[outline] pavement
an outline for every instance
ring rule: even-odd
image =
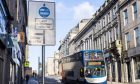
[[[62,84],[60,80],[61,80],[61,77],[59,76],[47,76],[49,77],[45,77],[45,84]],[[41,78],[36,79],[38,78],[31,77],[28,82],[28,84],[37,84],[41,84],[41,81],[40,83],[37,81]],[[140,82],[138,83],[120,83],[107,81],[107,84],[140,84]],[[24,82],[21,84],[27,84],[26,81],[22,81]]]
[[[123,83],[111,82],[107,81],[107,84],[140,84],[140,83]]]
[[[36,78],[32,77],[31,77],[28,82],[28,83],[25,82],[27,81],[23,81],[23,84],[35,84],[39,84],[38,80]]]

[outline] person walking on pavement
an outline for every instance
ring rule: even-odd
[[[28,84],[29,79],[29,75],[27,73],[26,78],[26,84]]]

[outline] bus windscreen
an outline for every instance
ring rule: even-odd
[[[85,52],[84,54],[85,60],[104,60],[103,53],[92,52],[88,53],[90,52]]]

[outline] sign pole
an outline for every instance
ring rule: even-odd
[[[40,57],[38,57],[38,75],[40,75]]]
[[[45,45],[42,45],[42,84],[45,84],[45,79],[44,81],[45,77]]]
[[[54,46],[56,43],[56,35],[55,31],[56,33],[55,24],[55,2],[41,1],[31,1],[29,0],[28,7],[28,29],[29,27],[28,32],[28,44],[34,45],[38,45],[42,46],[42,73],[41,71],[42,77],[42,84],[44,84],[45,74],[45,46]]]
[[[42,74],[43,80],[42,78],[42,83],[45,84],[45,79],[44,81],[45,77],[45,46],[46,45],[42,45]],[[43,35],[44,33],[43,38],[44,39],[43,42],[45,44],[45,31],[43,31]]]

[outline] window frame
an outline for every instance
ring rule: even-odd
[[[134,30],[134,35],[135,47],[136,47],[140,46],[140,44],[138,44],[138,41],[136,41],[140,39],[140,31],[138,27],[137,26]],[[137,32],[135,31],[138,30]]]
[[[125,27],[127,23],[128,25],[128,10],[126,8],[123,12],[123,17],[124,21],[123,19],[124,23],[124,25]]]
[[[125,47],[127,51],[130,47],[131,37],[129,36],[131,36],[129,32],[125,33]]]
[[[138,16],[138,13],[137,2],[134,2],[132,5],[132,12],[133,20],[136,20]],[[135,8],[136,6],[136,10]]]

